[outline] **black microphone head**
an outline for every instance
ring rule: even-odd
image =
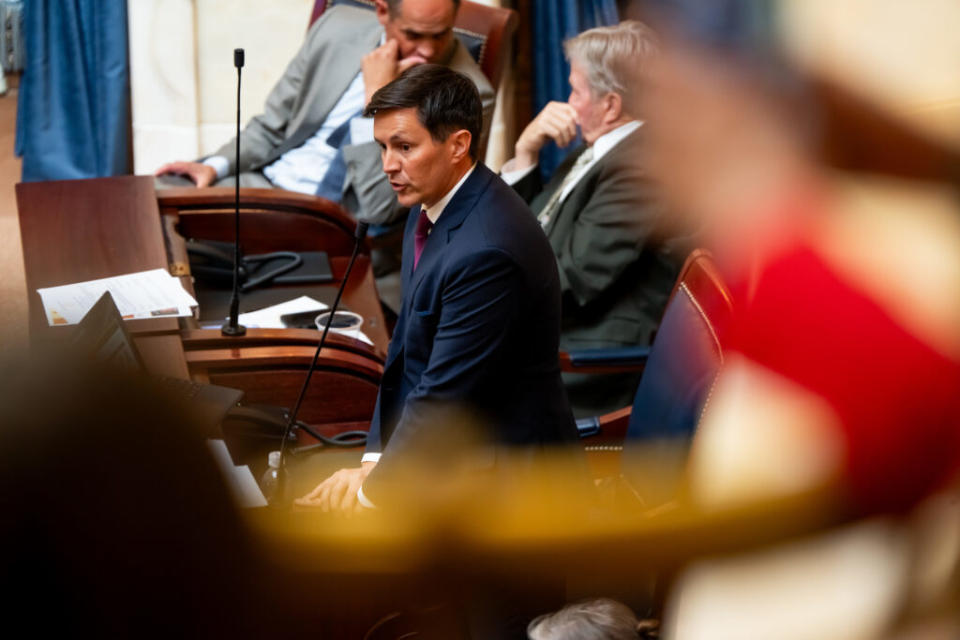
[[[365,222],[359,222],[356,229],[355,235],[355,239],[359,241],[364,239],[368,232],[369,224]]]
[[[234,66],[241,69],[244,65],[244,49],[240,48],[236,48],[234,51]]]

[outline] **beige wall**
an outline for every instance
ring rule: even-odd
[[[244,122],[261,111],[266,96],[302,42],[314,0],[136,0],[128,2],[135,173],[151,173],[162,163],[175,159],[192,159],[214,150],[230,138],[235,128],[236,72],[233,66],[233,48],[245,48],[245,64],[242,77],[241,117]]]
[[[134,150],[134,169],[137,174],[151,173],[163,163],[178,159],[192,159],[211,152],[231,138],[235,129],[236,73],[233,64],[233,48],[245,48],[245,65],[242,76],[241,118],[244,122],[261,111],[267,95],[302,43],[314,0],[134,0],[128,3]],[[495,117],[488,156],[489,163],[497,169],[507,157],[508,151],[502,141],[508,130],[502,119]],[[477,0],[489,4],[498,4],[498,0]],[[502,109],[498,113],[512,113],[512,108]],[[503,85],[512,86],[506,78]]]

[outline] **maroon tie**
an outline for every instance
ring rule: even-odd
[[[421,256],[426,241],[433,226],[433,224],[429,219],[425,210],[421,210],[415,232],[415,242],[414,269],[415,270]]]

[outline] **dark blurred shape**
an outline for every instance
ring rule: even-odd
[[[261,634],[265,617],[275,605],[259,595],[271,593],[226,489],[206,449],[203,436],[192,416],[142,378],[75,363],[63,357],[34,363],[4,363],[0,399],[5,438],[0,455],[0,507],[4,515],[0,543],[5,550],[2,573],[10,586],[4,600],[15,626],[23,622],[37,636],[81,631],[106,636],[189,637],[253,637]]]

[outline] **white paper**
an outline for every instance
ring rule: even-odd
[[[305,295],[295,299],[256,311],[239,314],[238,322],[249,328],[286,328],[281,320],[281,316],[286,314],[303,312],[315,310],[318,314],[327,309],[328,306]]]
[[[318,315],[329,307],[325,304],[305,295],[292,300],[255,311],[239,314],[237,322],[248,328],[286,328],[281,319],[285,314],[313,311]],[[359,340],[373,346],[373,342],[360,329],[350,330],[331,328],[331,331]],[[221,321],[203,324],[203,328],[212,328],[219,329],[222,324]]]
[[[123,319],[190,316],[198,302],[184,289],[179,279],[172,276],[163,268],[48,288],[38,289],[49,325],[78,324],[104,293],[109,291]]]
[[[242,507],[262,507],[268,504],[260,488],[247,465],[234,466],[224,440],[207,439],[207,444],[237,504]]]

